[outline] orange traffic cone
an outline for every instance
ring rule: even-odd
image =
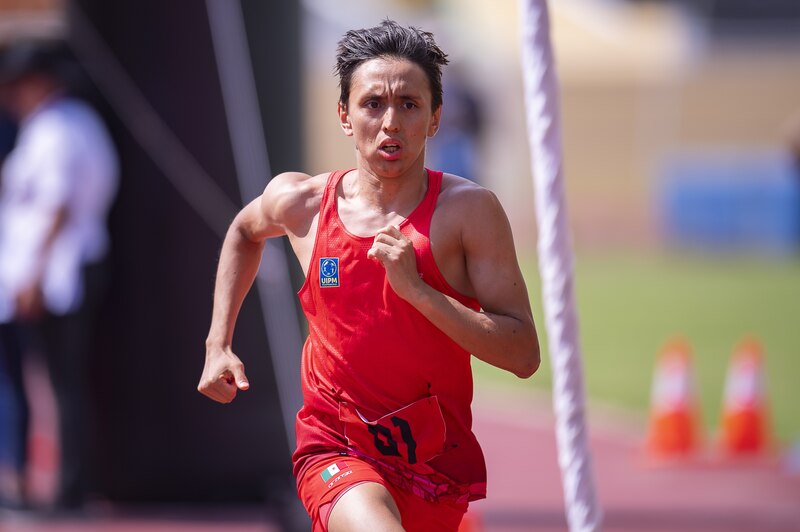
[[[759,341],[749,338],[744,340],[737,346],[730,363],[727,375],[721,424],[721,446],[723,454],[730,456],[756,455],[766,450],[768,443],[767,430],[767,419],[764,380],[762,367],[763,363],[763,351]]]
[[[687,457],[697,450],[699,443],[699,426],[691,364],[691,349],[684,340],[674,339],[663,347],[656,366],[652,391],[650,423],[646,447],[652,458],[674,458]]]
[[[469,510],[464,516],[458,528],[458,532],[482,532],[483,530],[482,522],[479,514],[472,510]]]

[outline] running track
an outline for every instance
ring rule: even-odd
[[[599,497],[604,509],[606,531],[800,532],[800,472],[790,475],[782,470],[778,460],[734,464],[700,460],[693,464],[654,465],[647,463],[640,451],[641,429],[620,423],[618,418],[592,416],[590,421],[593,457]],[[489,472],[489,498],[473,505],[471,511],[480,523],[472,532],[566,531],[551,411],[547,400],[501,397],[495,392],[478,391],[475,403],[475,430],[484,448]],[[97,504],[84,516],[42,517],[28,514],[0,513],[0,532],[280,532],[280,528],[263,509],[251,507],[235,508],[117,507]]]
[[[715,461],[713,457],[699,458],[692,464],[653,464],[641,452],[642,430],[607,416],[601,422],[593,416],[590,421],[592,453],[598,494],[605,513],[604,531],[682,531],[735,532],[800,531],[800,472],[790,475],[782,469],[778,459],[734,463]],[[498,399],[493,395],[476,396],[475,431],[485,450],[489,475],[489,497],[473,506],[486,532],[561,531],[566,529],[551,409],[539,399],[526,404]]]

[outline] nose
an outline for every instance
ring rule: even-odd
[[[394,106],[388,106],[384,114],[383,119],[383,129],[386,131],[391,131],[395,132],[400,130],[400,118],[398,113]]]

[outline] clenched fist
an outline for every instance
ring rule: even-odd
[[[199,392],[220,403],[229,403],[235,398],[238,391],[249,389],[249,383],[244,371],[244,366],[240,359],[228,348],[207,348],[205,366],[198,387]]]

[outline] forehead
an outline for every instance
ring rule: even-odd
[[[351,93],[358,92],[377,92],[382,93],[388,90],[395,92],[399,91],[423,97],[431,97],[432,95],[429,81],[423,69],[415,63],[406,59],[396,58],[375,58],[366,61],[357,67],[353,74],[351,82]]]

